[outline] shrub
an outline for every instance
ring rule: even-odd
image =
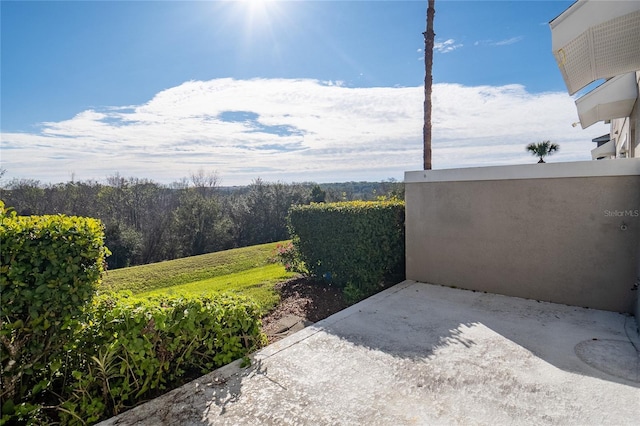
[[[95,219],[60,216],[21,217],[6,209],[0,200],[0,244],[2,249],[0,268],[0,337],[2,369],[2,388],[1,393],[2,417],[0,425],[8,423],[44,424],[51,423],[92,423],[159,394],[161,389],[177,387],[188,377],[211,370],[243,356],[266,341],[260,330],[260,307],[255,303],[238,297],[222,296],[195,298],[182,297],[137,299],[129,293],[121,295],[109,294],[94,296],[103,272],[108,250],[104,247],[102,225]]]
[[[345,289],[345,295],[351,299],[360,299],[373,293],[379,288],[384,277],[392,273],[404,273],[404,203],[395,199],[386,201],[364,202],[360,201],[294,206],[289,213],[290,230],[295,247],[310,274]]]
[[[205,373],[244,356],[266,341],[260,330],[259,307],[253,302],[240,297],[224,296],[198,298],[166,297],[141,300],[127,295],[108,294],[97,297],[83,322],[82,330],[67,348],[71,372],[69,397],[62,405],[62,419],[73,424],[75,419],[82,419],[90,423],[117,414],[141,401],[159,394],[160,390],[175,387],[183,383],[185,375]]]
[[[0,201],[0,246],[2,250],[0,266],[0,334],[2,377],[2,391],[0,400],[4,415],[33,416],[37,407],[31,404],[39,394],[47,389],[61,368],[60,358],[63,345],[72,335],[74,321],[83,313],[83,307],[92,297],[104,270],[105,261],[108,251],[103,244],[103,232],[101,223],[97,219],[62,216],[18,216]]]
[[[290,240],[286,242],[277,244],[275,250],[275,255],[273,259],[274,263],[277,262],[282,264],[287,272],[294,272],[302,274],[307,274],[308,272],[296,248]]]

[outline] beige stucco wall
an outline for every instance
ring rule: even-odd
[[[640,260],[640,159],[623,159],[614,161],[596,161],[433,171],[407,172],[405,176],[406,194],[406,250],[407,278],[418,281],[520,297],[621,312],[634,312],[638,294],[631,290],[637,278]]]

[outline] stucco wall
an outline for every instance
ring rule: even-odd
[[[633,312],[637,301],[637,292],[632,291],[639,270],[640,252],[640,158],[609,161],[596,161],[433,171],[407,172],[405,176],[406,194],[406,247],[407,279],[430,283],[534,299],[621,312]]]

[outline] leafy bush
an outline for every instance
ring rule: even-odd
[[[30,403],[37,399],[39,394],[48,388],[62,366],[60,362],[63,345],[74,333],[73,325],[83,312],[83,307],[92,297],[104,270],[105,261],[108,251],[103,244],[103,230],[99,220],[87,218],[59,216],[18,216],[0,201],[0,245],[2,249],[0,267],[0,334],[2,377],[2,391],[0,400],[4,415],[32,416],[37,407]]]
[[[96,219],[59,216],[21,217],[5,208],[0,200],[0,244],[2,248],[0,268],[0,337],[2,369],[2,388],[1,393],[2,417],[0,425],[8,423],[43,424],[60,422],[64,424],[92,423],[159,394],[160,390],[179,386],[187,377],[209,371],[241,357],[266,341],[260,330],[260,307],[253,302],[230,296],[135,299],[130,292],[123,295],[107,294],[94,297],[102,275],[108,250],[104,247],[102,224]]]
[[[62,404],[63,420],[69,424],[80,418],[90,423],[117,414],[141,401],[157,395],[159,390],[179,386],[187,373],[198,374],[208,372],[241,357],[266,342],[260,330],[259,307],[253,302],[240,297],[222,296],[200,298],[164,297],[141,300],[127,295],[108,294],[97,297],[83,322],[82,329],[67,348],[71,370],[70,397]]]
[[[287,242],[277,244],[275,250],[275,254],[273,261],[283,264],[287,272],[294,272],[304,274],[308,272],[297,250],[292,241],[285,241]]]
[[[378,290],[384,277],[392,273],[404,273],[404,202],[394,200],[386,201],[364,202],[360,201],[310,205],[293,207],[289,212],[290,229],[293,239],[293,244],[311,275],[320,278],[345,289],[345,296],[352,300],[364,298]]]

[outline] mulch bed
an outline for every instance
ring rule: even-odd
[[[306,277],[299,277],[278,284],[274,287],[280,295],[281,300],[274,310],[262,318],[263,330],[271,343],[277,339],[275,335],[277,331],[279,319],[289,316],[296,316],[310,322],[316,322],[326,318],[335,313],[348,307],[339,289]]]
[[[326,283],[312,278],[300,276],[278,284],[274,288],[280,295],[280,303],[269,313],[262,318],[262,330],[267,336],[269,343],[273,343],[283,337],[282,331],[282,320],[286,323],[288,318],[297,317],[305,323],[314,323],[326,318],[350,306],[344,299],[341,290]],[[382,283],[378,291],[386,289],[405,279],[403,274],[390,277]]]

